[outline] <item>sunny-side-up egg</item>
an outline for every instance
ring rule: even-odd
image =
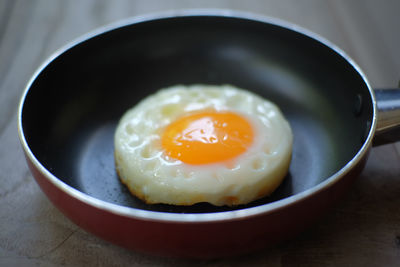
[[[164,89],[146,98],[124,114],[117,127],[115,135],[115,154],[116,168],[121,181],[128,187],[131,193],[149,204],[160,203],[178,205],[190,205],[201,202],[206,202],[219,206],[244,204],[271,194],[280,184],[287,173],[290,164],[293,138],[291,128],[276,105],[250,92],[230,86],[193,85],[191,86],[176,86]]]

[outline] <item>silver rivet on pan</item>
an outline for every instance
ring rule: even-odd
[[[360,116],[362,112],[363,103],[362,99],[362,95],[361,94],[357,94],[356,97],[354,108],[354,110],[353,111],[355,116]]]

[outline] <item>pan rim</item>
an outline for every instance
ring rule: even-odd
[[[98,28],[77,38],[54,52],[41,64],[31,77],[25,87],[18,106],[18,135],[26,156],[34,166],[51,184],[70,196],[88,205],[110,213],[134,219],[170,223],[200,223],[221,222],[246,219],[252,217],[272,213],[302,201],[332,186],[337,182],[365,157],[372,144],[372,140],[375,132],[377,120],[377,106],[374,93],[365,75],[359,66],[341,49],[323,37],[298,25],[272,17],[246,12],[221,9],[188,9],[190,10],[167,11],[124,19]],[[266,204],[237,210],[208,213],[174,213],[144,210],[136,208],[123,206],[95,198],[76,189],[60,180],[42,165],[32,152],[25,137],[22,125],[22,116],[25,100],[30,88],[37,78],[51,62],[75,46],[99,35],[104,34],[122,27],[156,20],[189,17],[200,17],[203,16],[250,20],[273,25],[299,33],[329,48],[348,62],[361,77],[368,89],[373,108],[372,122],[366,139],[362,146],[353,158],[334,174],[318,184],[297,194]]]

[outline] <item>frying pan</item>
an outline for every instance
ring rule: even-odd
[[[375,94],[361,70],[343,51],[314,33],[275,19],[239,13],[224,12],[204,13],[185,12],[132,19],[100,29],[70,44],[57,52],[41,66],[28,83],[20,103],[18,121],[19,135],[28,164],[37,182],[48,197],[65,215],[82,228],[111,242],[134,250],[161,255],[210,258],[245,253],[270,246],[292,237],[309,226],[336,202],[362,170],[373,142],[382,143],[394,141],[398,120],[390,94],[397,94],[395,90],[381,90]],[[289,172],[282,185],[270,196],[246,205],[231,207],[216,207],[203,202],[192,206],[148,205],[137,199],[120,183],[114,167],[113,136],[116,125],[124,112],[146,96],[162,88],[178,84],[230,84],[256,93],[277,103],[291,124],[294,134],[293,154]],[[378,121],[378,103],[380,108]]]

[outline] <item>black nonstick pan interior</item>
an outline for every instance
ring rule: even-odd
[[[327,46],[306,35],[276,25],[245,19],[210,16],[187,17],[183,16],[137,23],[119,28],[94,37],[71,48],[55,59],[40,73],[27,94],[22,114],[22,124],[27,141],[33,153],[43,166],[68,185],[93,197],[119,205],[149,210],[183,213],[213,212],[237,209],[268,203],[293,195],[313,187],[337,172],[353,158],[365,141],[373,117],[373,104],[367,87],[361,76],[347,60]],[[161,205],[146,205],[131,195],[119,181],[114,167],[113,134],[118,121],[124,112],[146,96],[161,88],[178,84],[229,84],[252,91],[278,104],[290,123],[294,133],[294,149],[289,173],[284,182],[273,195],[247,205],[230,208],[226,207],[216,207],[203,203],[188,207]]]

